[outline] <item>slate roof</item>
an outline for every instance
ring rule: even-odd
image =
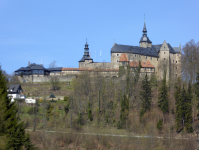
[[[22,67],[19,69],[15,71],[19,71],[24,70],[22,71],[27,70],[25,71],[32,70],[47,70],[47,69],[43,67],[43,65],[32,63],[34,64],[29,64],[31,65],[26,67]]]
[[[181,49],[180,47],[173,47],[173,48],[176,53],[180,53]]]
[[[143,42],[152,43],[147,36],[142,36],[139,43]]]
[[[88,56],[84,55],[83,55],[82,59],[78,62],[84,62],[86,60],[94,60]]]
[[[142,48],[144,47],[135,46],[125,45],[117,44],[115,43],[111,49],[111,53],[127,53],[138,54],[146,56],[159,57],[159,52],[162,45],[163,44],[153,45],[151,46],[153,47]],[[169,52],[175,54],[175,53],[179,53],[180,51],[180,47],[171,47],[171,46],[168,42],[167,44],[169,48]]]
[[[9,91],[14,92],[18,92],[17,91],[20,86],[20,84],[16,84],[14,85],[10,85],[9,87]],[[12,90],[13,91],[11,91],[11,90]]]
[[[113,47],[111,49],[111,53],[130,53],[143,55],[155,57],[159,57],[157,50],[153,47],[143,48],[144,47],[134,46],[125,45],[117,44],[115,43]]]
[[[47,68],[47,70],[52,71],[61,71],[62,69],[62,67],[57,67],[55,68]]]

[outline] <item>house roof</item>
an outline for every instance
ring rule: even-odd
[[[122,54],[119,61],[122,62],[124,62],[128,61],[127,55],[126,54]]]
[[[151,64],[149,60],[146,61],[148,62],[141,62],[142,69],[143,68],[154,68],[154,65]],[[132,67],[138,67],[139,66],[139,62],[137,61],[131,61],[130,63],[129,61],[129,66]]]
[[[104,72],[108,71],[106,72],[111,71],[109,72],[113,71],[116,72],[114,71],[119,71],[119,69],[94,69],[80,68],[62,68],[62,71],[100,71]]]
[[[47,70],[52,71],[61,71],[62,69],[62,67],[57,67],[55,68],[47,68]]]
[[[137,46],[123,45],[115,43],[111,49],[111,53],[126,53],[139,54],[141,55],[155,57],[159,57],[159,52],[162,45],[162,44],[153,45],[150,47],[145,48]],[[175,53],[179,53],[180,51],[180,47],[170,47],[172,46],[168,43],[167,42],[168,49],[169,47],[169,52],[175,54]]]
[[[21,85],[20,84],[16,84],[14,85],[10,85],[9,87],[9,91],[13,92],[17,92],[17,91]]]
[[[42,64],[38,64],[32,63],[34,64],[30,64],[30,65],[26,67],[22,67],[14,72],[19,71],[24,71],[39,70],[54,71],[61,71],[62,67],[50,68],[47,69],[45,68],[44,67]]]

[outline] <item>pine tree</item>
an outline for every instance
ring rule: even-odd
[[[159,90],[159,95],[158,99],[159,99],[158,103],[158,107],[162,110],[163,113],[168,113],[169,111],[168,95],[168,88],[166,84],[166,74],[165,72],[164,77],[162,81],[162,84]]]
[[[93,120],[92,116],[92,112],[90,102],[88,102],[88,117],[91,122]]]
[[[1,67],[0,70],[0,115],[0,135],[6,137],[7,141],[5,141],[5,148],[0,147],[3,149],[9,149],[20,150],[24,144],[25,136],[25,130],[23,126],[23,123],[18,123],[17,114],[17,108],[15,102],[11,103],[10,97],[9,99],[7,96],[8,94],[7,89],[5,76],[2,73]]]
[[[120,117],[121,123],[124,123],[128,116],[129,108],[129,100],[126,96],[126,95],[125,93],[121,99],[121,106]]]
[[[140,120],[144,114],[145,114],[148,109],[149,111],[151,107],[152,93],[150,82],[149,83],[147,75],[146,73],[144,80],[142,82],[142,87],[141,87],[142,89],[140,93],[142,104],[141,110],[140,113]]]
[[[37,148],[31,143],[30,139],[30,135],[28,134],[27,133],[25,140],[24,141],[24,145],[26,149],[27,150],[36,150]]]
[[[178,130],[180,126],[181,122],[181,89],[180,80],[178,80],[175,85],[175,92],[174,96],[175,94],[176,108],[176,120],[175,118],[176,126],[176,130]]]
[[[193,133],[191,132],[193,132],[192,121],[192,98],[193,100],[192,91],[191,84],[189,81],[188,88],[186,98],[186,107],[184,108],[186,108],[185,112],[186,110],[185,115],[185,125],[187,132]]]

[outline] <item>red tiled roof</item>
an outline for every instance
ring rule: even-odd
[[[120,70],[118,69],[94,69],[80,68],[62,68],[62,71],[108,71],[106,72],[111,71],[115,71],[115,72]]]
[[[149,60],[146,61],[148,62],[141,62],[142,68],[148,68],[146,67],[150,68],[154,68],[154,65],[151,64]],[[139,63],[138,61],[133,61],[129,62],[130,67],[138,67]]]
[[[119,61],[122,62],[124,62],[128,61],[127,55],[126,54],[122,54]]]

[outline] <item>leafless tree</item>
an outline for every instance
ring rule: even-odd
[[[52,85],[52,90],[55,91],[60,90],[60,82],[58,77],[56,76],[52,76],[50,80],[50,82]]]
[[[182,65],[182,72],[183,78],[189,81],[189,80],[193,83],[195,83],[196,75],[197,72],[199,67],[199,63],[198,59],[199,55],[199,43],[198,41],[197,45],[193,39],[191,40],[183,46],[182,51],[182,57],[181,61]]]
[[[55,59],[54,61],[53,61],[49,64],[49,68],[56,68],[57,66]]]
[[[13,84],[20,84],[20,80],[19,80],[17,75],[16,77],[14,71],[10,77],[9,85],[10,83],[10,85]]]

